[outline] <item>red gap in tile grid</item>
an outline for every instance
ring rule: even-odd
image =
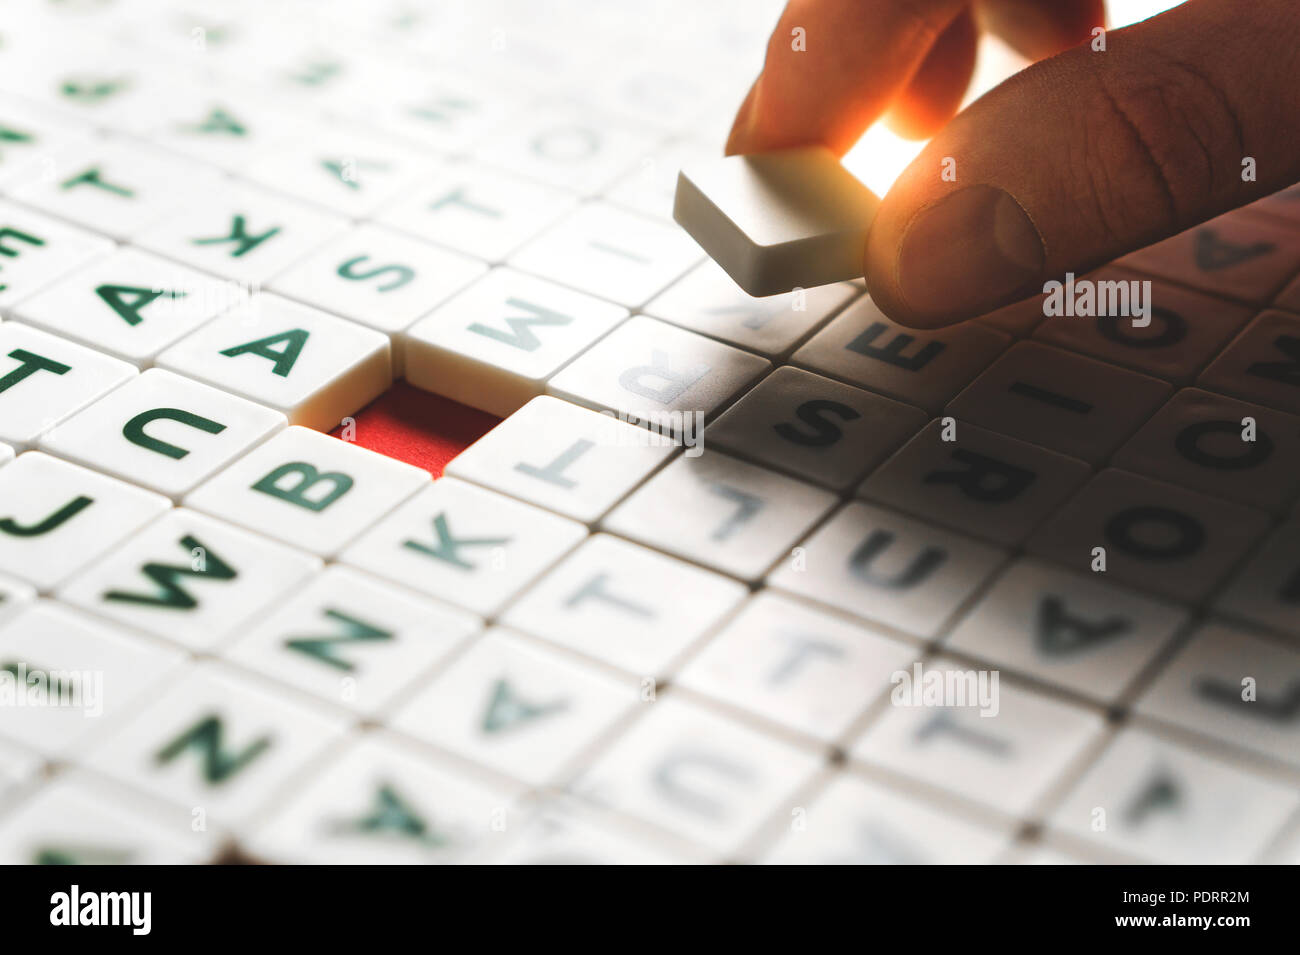
[[[497,417],[411,386],[399,381],[387,392],[355,415],[354,441],[360,446],[430,471],[439,478],[448,462],[498,423]],[[339,438],[344,428],[340,427],[330,433]]]

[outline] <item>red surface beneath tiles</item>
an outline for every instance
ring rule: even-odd
[[[355,415],[355,442],[362,447],[428,470],[438,478],[448,462],[500,421],[497,417],[410,386],[398,381],[389,391]],[[342,437],[342,427],[330,433],[336,437]]]

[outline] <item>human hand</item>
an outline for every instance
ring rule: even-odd
[[[1192,0],[1157,17],[1111,33],[1093,33],[1104,17],[1099,0],[791,0],[769,42],[764,69],[739,111],[727,148],[729,155],[820,143],[842,155],[882,115],[904,136],[935,136],[883,199],[868,238],[863,270],[874,301],[893,319],[913,327],[936,327],[967,319],[1041,291],[1043,282],[1068,271],[1080,273],[1300,180],[1300,4],[1290,0]],[[984,95],[954,118],[972,74],[979,29],[989,29],[1036,63]],[[803,29],[804,51],[791,42],[796,28]]]

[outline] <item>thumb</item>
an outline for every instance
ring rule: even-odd
[[[929,144],[884,198],[868,237],[864,270],[873,299],[890,317],[913,327],[935,327],[973,317],[1041,290],[1043,281],[1068,271],[1081,272],[1300,180],[1300,64],[1295,39],[1300,26],[1300,5],[1288,0],[1193,0],[1185,5],[1032,66],[976,101]],[[1258,181],[1243,181],[1243,165],[1253,158]]]

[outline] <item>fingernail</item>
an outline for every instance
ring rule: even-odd
[[[1008,192],[988,184],[960,188],[919,213],[907,227],[899,247],[896,278],[904,302],[920,317],[938,319],[978,315],[1028,293],[1040,278],[1045,261],[1044,243],[1037,229],[1019,203]]]

